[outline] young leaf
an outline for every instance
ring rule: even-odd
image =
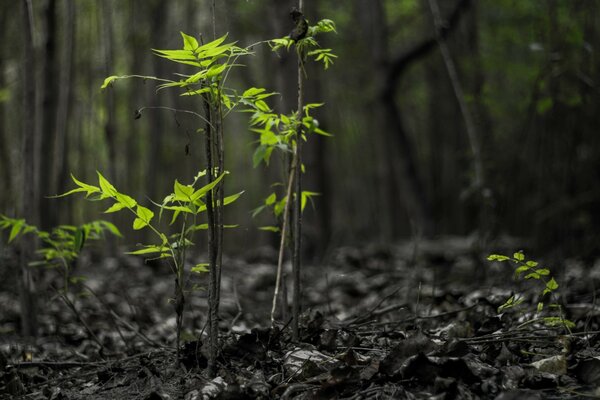
[[[209,191],[213,189],[223,178],[229,172],[225,171],[214,180],[208,184],[195,191],[190,197],[191,201],[193,202],[199,199],[203,196]]]
[[[136,251],[128,252],[125,254],[137,255],[141,255],[157,253],[161,253],[167,251],[168,251],[168,247],[164,246],[148,245],[141,249]]]
[[[268,231],[272,232],[277,233],[280,231],[280,228],[275,226],[262,226],[258,228],[259,230]]]
[[[178,180],[175,180],[174,187],[174,193],[175,195],[174,200],[184,202],[189,202],[191,201],[191,197],[194,192],[194,188],[192,186],[184,185],[178,182]]]
[[[8,243],[11,243],[18,235],[20,233],[22,228],[25,223],[25,220],[16,220],[16,221],[12,226],[9,236]]]
[[[183,39],[183,46],[184,50],[194,51],[199,47],[198,42],[195,38],[186,34],[182,32],[180,32]]]
[[[105,178],[103,176],[98,170],[97,173],[100,187],[103,194],[110,197],[115,197],[118,192],[117,191],[113,185]]]
[[[525,257],[525,256],[522,251],[520,251],[515,253],[514,252],[513,257],[514,259],[520,261],[524,261]]]
[[[124,204],[120,203],[116,203],[114,204],[106,210],[105,209],[104,213],[111,213],[119,211],[127,207]]]
[[[149,209],[142,206],[138,205],[136,211],[137,218],[133,221],[133,229],[138,230],[143,228],[149,224],[155,214]]]
[[[276,200],[276,193],[271,193],[265,200],[265,205],[269,206],[273,204]]]
[[[101,89],[105,89],[106,88],[119,78],[119,76],[113,76],[106,77],[101,87]]]
[[[74,238],[74,248],[76,252],[80,252],[83,247],[86,239],[86,234],[84,229],[80,227],[80,228],[76,230]]]
[[[195,266],[191,268],[191,272],[198,273],[202,273],[209,272],[208,268],[207,267],[211,264],[207,263],[199,263],[201,264],[196,264]]]

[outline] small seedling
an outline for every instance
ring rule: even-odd
[[[551,310],[556,315],[546,315],[540,319],[548,326],[562,326],[568,330],[576,326],[573,322],[564,318],[561,305],[556,302],[557,290],[559,285],[548,268],[542,267],[535,261],[526,259],[523,251],[518,251],[511,257],[499,254],[492,254],[487,257],[487,261],[507,262],[516,264],[514,275],[514,280],[530,281],[532,285],[536,283],[540,286],[539,299],[537,306],[537,313],[542,313],[545,308]],[[509,297],[498,309],[499,314],[516,307],[524,302],[524,296],[516,294]]]
[[[72,275],[74,264],[85,245],[93,241],[102,239],[107,232],[121,238],[121,234],[116,226],[107,221],[101,220],[83,224],[79,226],[63,225],[54,228],[49,232],[41,230],[37,227],[27,223],[25,219],[16,219],[0,215],[0,230],[9,230],[8,244],[27,234],[33,234],[43,243],[43,247],[37,250],[37,254],[41,256],[40,260],[30,261],[29,266],[43,267],[60,270],[63,283],[61,288],[53,288],[61,299],[79,320],[92,339],[101,347],[103,346],[101,342],[89,327],[68,295],[70,285],[85,280],[85,277]]]
[[[147,229],[154,233],[158,241],[152,244],[142,245],[140,249],[128,253],[169,260],[175,279],[175,287],[174,306],[176,314],[176,323],[177,359],[179,359],[180,342],[184,311],[187,278],[185,266],[186,254],[186,249],[193,245],[193,238],[196,231],[208,229],[208,224],[200,222],[200,214],[207,210],[207,198],[227,173],[223,173],[207,185],[197,188],[200,178],[206,175],[206,170],[198,173],[191,184],[183,184],[175,180],[172,193],[165,197],[162,203],[154,203],[154,206],[159,208],[159,219],[155,218],[156,214],[150,209],[142,205],[132,197],[117,190],[102,174],[98,171],[98,185],[91,185],[80,181],[72,176],[73,181],[77,187],[57,197],[66,196],[82,192],[88,200],[111,200],[112,204],[104,213],[112,213],[127,210],[133,217],[132,226],[134,230]],[[180,222],[175,234],[169,234],[158,226],[164,211],[171,212],[170,225]],[[191,267],[191,272],[198,273],[208,272],[206,262]],[[222,206],[230,204],[239,198],[242,193],[238,193],[224,198]]]

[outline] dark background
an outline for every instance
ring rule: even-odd
[[[336,21],[338,33],[322,36],[320,44],[340,56],[328,71],[308,65],[307,101],[327,103],[317,114],[322,128],[336,135],[332,138],[312,137],[306,148],[305,188],[322,194],[305,211],[305,250],[317,256],[333,246],[376,242],[389,243],[403,238],[446,235],[513,236],[537,254],[586,257],[597,257],[600,246],[600,155],[599,148],[600,12],[597,1],[439,0],[444,23],[441,31],[463,92],[461,98],[474,122],[476,153],[439,47],[428,1],[408,0],[306,0],[305,13],[311,23],[326,17]],[[44,197],[70,189],[69,172],[86,182],[95,182],[95,170],[102,171],[122,192],[159,201],[172,190],[173,179],[188,182],[201,167],[203,150],[196,121],[159,111],[146,111],[138,121],[133,118],[136,108],[160,105],[187,109],[191,105],[173,91],[156,92],[152,82],[119,81],[111,91],[99,90],[106,76],[134,73],[170,77],[186,69],[152,55],[151,48],[173,49],[182,47],[179,31],[212,39],[210,1],[105,0],[101,1],[48,0],[33,2],[33,37],[29,43],[19,1],[0,1],[0,193],[0,212],[48,228],[60,223],[75,224],[98,218],[105,207],[74,198],[48,199]],[[227,232],[225,253],[245,252],[276,241],[274,234],[256,230],[258,225],[273,224],[266,214],[255,220],[249,214],[271,191],[269,185],[281,176],[281,164],[275,161],[269,169],[252,167],[255,134],[248,131],[246,114],[229,116],[225,130],[228,193],[246,190],[243,198],[226,210],[226,223],[240,223],[240,228]],[[241,46],[285,35],[293,28],[288,14],[294,2],[275,0],[217,1],[217,35],[228,33]],[[295,58],[281,51],[278,56],[262,44],[228,82],[235,87],[263,86],[280,94],[275,105],[281,113],[295,109]],[[27,169],[34,171],[32,190],[37,199],[31,212],[23,211],[24,174]],[[21,140],[32,132],[34,139],[34,165],[25,165]],[[124,216],[114,220],[125,232],[127,245],[143,239],[124,229],[132,223]],[[475,179],[476,163],[482,167],[482,181]],[[34,52],[27,57],[27,42]]]

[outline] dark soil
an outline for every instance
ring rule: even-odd
[[[300,342],[292,342],[288,313],[280,311],[276,325],[271,329],[270,312],[276,262],[274,253],[265,249],[224,262],[218,378],[206,377],[205,332],[207,309],[203,275],[188,284],[198,289],[187,294],[181,362],[177,364],[175,347],[175,316],[172,303],[173,281],[168,265],[146,264],[138,258],[81,258],[74,273],[87,279],[69,286],[69,297],[78,311],[73,313],[52,291],[39,293],[39,336],[36,340],[19,337],[19,311],[16,274],[11,258],[5,255],[0,270],[0,399],[284,399],[541,399],[600,398],[600,306],[596,305],[596,288],[600,288],[600,263],[547,260],[560,286],[560,299],[566,317],[577,325],[570,331],[544,324],[536,312],[539,289],[529,282],[514,283],[510,264],[492,264],[474,250],[473,241],[464,237],[398,245],[338,248],[320,265],[303,268],[303,313]],[[514,293],[522,293],[526,302],[499,315],[496,308]],[[61,284],[56,271],[43,271],[39,287]],[[513,253],[513,244],[495,245],[494,252]]]

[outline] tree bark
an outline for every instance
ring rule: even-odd
[[[75,4],[74,0],[66,0],[65,4],[66,10],[65,22],[62,41],[63,45],[63,49],[61,62],[60,83],[58,91],[58,102],[55,133],[56,132],[53,148],[55,152],[54,162],[52,166],[52,181],[50,187],[50,194],[61,192],[61,187],[68,175],[68,137],[67,133],[69,125],[68,123],[71,112],[72,100],[72,86],[74,70],[73,66],[74,62],[75,14]],[[64,213],[58,213],[60,216]]]
[[[13,199],[11,199],[9,193],[13,193],[13,177],[11,172],[12,160],[9,150],[10,141],[6,125],[6,101],[0,103],[0,158],[2,177],[6,191],[0,200],[0,208],[8,212],[9,205],[17,202]],[[4,63],[5,57],[5,51],[2,47],[0,51],[2,55],[0,58],[0,88],[5,88],[6,82],[4,73],[5,69]],[[0,26],[5,26],[8,14],[7,10],[3,10],[0,13]]]
[[[36,168],[35,146],[36,110],[36,93],[35,62],[33,36],[33,13],[31,0],[22,0],[23,36],[24,40],[23,47],[23,69],[24,73],[23,86],[23,113],[24,117],[22,139],[22,183],[23,193],[21,214],[27,217],[29,224],[34,225],[38,224],[36,208],[35,174]],[[35,240],[29,235],[21,238],[21,254],[20,261],[21,267],[20,294],[21,316],[21,331],[24,336],[37,336],[37,314],[35,296],[35,287],[33,277],[33,273],[28,264],[33,258],[35,246]]]
[[[43,86],[42,91],[43,95],[42,106],[42,127],[40,141],[41,150],[40,165],[40,197],[39,208],[41,212],[40,217],[40,226],[44,231],[57,224],[57,203],[49,200],[43,196],[52,195],[51,188],[53,165],[55,155],[54,146],[56,134],[55,127],[56,122],[58,83],[58,69],[56,53],[56,31],[57,13],[56,0],[48,0],[45,12],[45,53]]]
[[[117,170],[116,165],[117,161],[116,140],[115,111],[114,91],[107,91],[105,97],[106,119],[104,125],[104,131],[108,152],[108,168],[109,174],[112,178],[113,182],[119,183],[123,181],[122,177],[117,176]],[[102,21],[104,45],[104,75],[109,76],[114,64],[113,60],[114,58],[114,42],[112,24],[113,26],[112,13],[112,1],[108,0],[101,1],[102,11]]]
[[[433,232],[433,222],[430,203],[418,172],[411,143],[403,125],[402,117],[396,99],[396,89],[404,71],[409,66],[431,52],[435,47],[439,38],[445,39],[456,25],[463,13],[470,4],[470,0],[460,0],[449,17],[447,25],[442,28],[438,35],[432,35],[425,38],[391,60],[389,64],[383,89],[380,96],[381,106],[385,113],[385,118],[387,125],[390,129],[390,139],[400,153],[400,160],[396,166],[401,188],[405,196],[406,207],[412,220],[413,227],[418,235],[430,236]]]

